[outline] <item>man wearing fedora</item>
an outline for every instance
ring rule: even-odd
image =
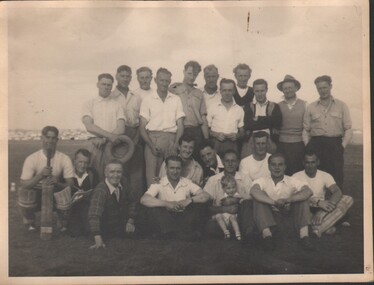
[[[42,129],[41,139],[42,143],[42,149],[28,156],[24,162],[20,182],[21,187],[18,190],[18,203],[21,209],[24,224],[28,231],[35,231],[35,212],[41,210],[41,198],[42,182],[45,181],[46,183],[54,185],[54,191],[56,192],[61,190],[68,186],[73,186],[74,169],[70,158],[66,155],[56,150],[58,140],[59,130],[53,126],[47,126]],[[48,157],[50,155],[50,166],[47,165]]]
[[[106,247],[104,240],[111,237],[123,237],[127,234],[133,233],[135,230],[136,201],[129,190],[129,187],[126,178],[123,177],[123,167],[121,161],[114,159],[105,164],[105,179],[98,184],[94,189],[90,203],[88,214],[88,220],[90,231],[94,239],[95,244],[90,247],[91,249],[104,248]]]
[[[316,78],[314,82],[316,86],[320,98],[316,101],[308,105],[305,113],[303,122],[304,128],[303,136],[304,142],[307,148],[312,148],[316,153],[320,160],[320,170],[327,172],[332,175],[340,189],[343,189],[344,150],[351,140],[352,136],[352,124],[349,110],[346,104],[340,100],[333,97],[331,93],[332,87],[332,81],[331,77],[327,75],[323,75]]]
[[[287,164],[286,175],[291,175],[303,169],[303,162],[304,148],[305,148],[302,137],[303,125],[303,120],[306,107],[306,102],[298,98],[296,92],[300,89],[301,85],[300,82],[290,75],[286,75],[283,80],[277,84],[277,88],[284,94],[284,100],[278,103],[282,114],[282,124],[279,131],[280,132],[279,139],[278,150],[284,154]]]
[[[90,134],[89,140],[91,144],[90,151],[92,155],[91,160],[91,166],[98,172],[99,180],[103,180],[104,176],[104,167],[107,161],[108,161],[106,149],[108,146],[108,142],[117,142],[120,135],[125,132],[125,118],[121,106],[112,98],[110,96],[114,80],[113,76],[104,72],[98,76],[97,88],[99,93],[97,97],[91,99],[84,104],[82,110],[82,121],[86,129]]]
[[[178,142],[183,133],[183,120],[185,116],[181,100],[177,95],[171,94],[168,90],[171,80],[172,73],[164,68],[159,68],[156,74],[155,82],[157,86],[157,91],[146,97],[142,102],[140,110],[140,134],[145,143],[144,158],[145,156],[147,188],[152,184],[154,177],[157,177],[162,163],[167,156],[171,153],[176,155],[178,147]]]

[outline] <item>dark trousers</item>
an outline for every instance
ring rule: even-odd
[[[217,139],[213,137],[212,140],[214,148],[219,156],[222,158],[223,158],[223,154],[228,150],[233,150],[237,152],[238,152],[238,145],[237,141],[232,141],[228,139],[226,139],[222,142]]]
[[[342,145],[342,137],[329,138],[331,137],[316,136],[311,138],[310,142],[308,143],[307,148],[312,148],[316,153],[320,161],[319,169],[328,173],[332,175],[337,185],[343,190],[344,170],[344,149]]]
[[[278,147],[278,151],[281,152],[285,156],[286,160],[286,164],[287,166],[285,174],[290,176],[297,172],[302,170],[304,169],[303,165],[303,161],[305,149],[304,143],[302,142],[291,143],[279,142]]]
[[[206,222],[207,218],[207,204],[196,204],[189,205],[183,212],[176,212],[170,211],[163,207],[147,208],[148,223],[151,227],[153,232],[157,232],[162,234],[181,233],[186,233],[190,232],[197,231],[201,232]]]
[[[193,156],[194,160],[201,162],[200,153],[199,155],[200,148],[204,139],[203,134],[201,129],[201,125],[193,127],[187,126],[184,127],[184,135],[187,135],[193,137],[195,141]]]

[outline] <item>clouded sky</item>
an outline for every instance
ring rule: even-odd
[[[253,70],[250,85],[256,78],[265,78],[269,84],[268,99],[279,102],[282,95],[275,86],[287,74],[291,74],[301,82],[302,87],[297,95],[311,103],[318,98],[313,81],[318,75],[329,74],[333,79],[333,95],[345,101],[350,107],[354,128],[362,129],[362,97],[370,94],[363,94],[362,77],[362,11],[356,7],[282,6],[284,2],[279,1],[277,7],[267,7],[255,2],[241,2],[237,6],[225,2],[215,3],[194,3],[194,8],[178,7],[179,3],[174,7],[154,7],[164,5],[152,3],[153,7],[134,8],[124,2],[121,7],[96,7],[86,4],[84,8],[49,8],[44,4],[36,8],[20,6],[8,9],[9,71],[9,128],[39,129],[47,124],[55,125],[60,128],[84,128],[80,120],[81,106],[83,102],[97,95],[96,81],[99,73],[108,72],[114,74],[118,65],[127,64],[133,68],[133,79],[129,88],[138,88],[135,70],[145,64],[155,71],[160,67],[166,67],[173,73],[172,82],[181,81],[184,62],[193,59],[199,61],[203,67],[212,63],[217,66],[221,77],[233,78],[232,68],[239,63],[248,63]],[[200,88],[204,85],[202,72],[196,80]],[[247,18],[250,12],[249,30],[247,32]],[[146,2],[141,5],[152,5]]]

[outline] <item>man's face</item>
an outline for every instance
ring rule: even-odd
[[[121,72],[116,74],[116,79],[119,86],[123,88],[127,88],[129,85],[131,81],[132,77],[131,73],[125,70],[121,71]]]
[[[48,131],[46,135],[42,135],[41,138],[42,142],[42,146],[44,150],[54,150],[56,147],[58,140],[58,138],[56,134],[52,131]]]
[[[225,172],[231,174],[235,174],[239,163],[237,156],[233,153],[226,153],[224,157],[222,162],[224,167]]]
[[[81,175],[85,173],[87,170],[89,163],[90,163],[90,159],[82,154],[80,153],[78,153],[74,160],[74,164],[75,170],[76,173]]]
[[[229,183],[224,187],[224,191],[229,197],[233,197],[236,192],[237,192],[237,188],[236,183]]]
[[[122,165],[112,163],[114,164],[108,164],[105,168],[105,177],[108,179],[109,183],[113,185],[114,186],[118,186],[121,180],[123,171]]]
[[[149,90],[152,79],[151,73],[148,71],[141,71],[143,72],[139,72],[137,76],[137,79],[139,83],[140,88],[144,90]]]
[[[249,70],[245,69],[238,69],[234,75],[237,81],[237,85],[241,86],[242,87],[247,86],[249,80],[251,75]]]
[[[265,84],[257,84],[253,86],[254,92],[254,94],[257,102],[262,104],[266,102],[266,100],[267,88]]]
[[[164,93],[168,91],[168,88],[171,82],[171,75],[168,75],[170,74],[160,72],[156,77],[155,80],[155,82],[157,86],[157,90]]]
[[[195,71],[194,71],[192,66],[190,66],[185,70],[183,71],[184,75],[184,82],[191,85],[194,83],[199,73]]]
[[[315,155],[311,155],[311,156],[306,155],[305,154],[303,163],[304,165],[306,174],[309,176],[315,176],[319,163],[319,162],[316,156]]]
[[[107,78],[102,78],[97,84],[98,89],[99,91],[99,95],[104,98],[108,97],[110,94],[112,89],[113,83],[113,82],[111,79]]]
[[[182,166],[180,161],[175,161],[169,160],[166,166],[166,173],[169,181],[179,181],[181,174]]]
[[[195,142],[196,141],[185,142],[187,141],[182,141],[180,146],[179,147],[179,154],[182,159],[188,159],[192,156],[194,148]]]
[[[294,98],[296,95],[297,88],[295,83],[293,82],[286,82],[282,84],[282,90],[286,99]]]
[[[320,97],[320,99],[326,99],[330,97],[331,95],[332,84],[331,86],[328,82],[322,81],[323,82],[318,82],[316,85],[316,87]]]
[[[217,71],[213,70],[209,70],[204,73],[204,77],[206,84],[207,87],[211,88],[215,88],[217,86],[217,82],[219,78],[219,75]]]
[[[258,138],[254,138],[253,143],[254,141],[254,151],[256,154],[261,156],[262,155],[266,154],[267,146],[267,137],[260,137]]]
[[[233,100],[233,96],[235,92],[235,87],[233,83],[222,83],[220,88],[220,92],[222,97],[222,101],[228,103],[232,102]]]
[[[269,163],[269,169],[272,177],[276,178],[280,178],[283,177],[286,169],[286,166],[285,161],[283,157],[273,157]]]
[[[206,147],[200,151],[201,158],[204,163],[207,167],[211,167],[217,164],[217,159],[215,150],[209,146]]]

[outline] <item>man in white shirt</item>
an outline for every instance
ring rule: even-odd
[[[270,172],[268,166],[268,159],[271,154],[267,153],[267,143],[269,136],[265,131],[260,131],[253,134],[253,153],[249,156],[242,159],[239,166],[239,171],[245,175],[249,176],[253,181],[259,178],[264,177],[270,177]]]
[[[219,91],[218,84],[217,84],[219,77],[218,68],[214,65],[212,64],[207,66],[203,69],[205,82],[204,88],[202,90],[205,100],[207,109],[209,109],[210,105],[215,104],[213,103],[221,100],[221,95]]]
[[[105,145],[109,140],[113,143],[117,141],[119,135],[124,134],[125,130],[125,118],[123,112],[123,110],[116,100],[115,100],[110,96],[114,80],[113,76],[109,74],[100,74],[98,77],[98,82],[97,84],[99,96],[89,100],[83,105],[82,116],[82,121],[87,131],[92,135],[89,139],[90,143],[91,143],[90,150],[92,156],[91,161],[91,166],[98,172],[99,180],[103,180],[104,176],[104,169],[105,165],[109,159],[105,154]]]
[[[158,176],[162,162],[170,154],[177,154],[178,142],[183,133],[183,120],[185,116],[181,100],[178,96],[168,92],[168,88],[171,82],[171,72],[164,68],[160,68],[157,72],[155,80],[157,87],[157,91],[153,93],[142,101],[140,112],[140,133],[145,143],[145,148],[144,152],[146,167],[146,172],[147,188],[152,184],[154,177]]]
[[[257,228],[261,232],[263,239],[263,243],[265,250],[275,250],[275,244],[272,235],[271,227],[276,226],[275,215],[278,214],[282,217],[289,217],[290,211],[293,218],[296,229],[299,230],[300,242],[305,250],[313,250],[314,247],[309,237],[308,227],[311,222],[311,216],[308,199],[312,196],[313,192],[309,187],[306,182],[300,181],[294,178],[284,175],[286,167],[284,155],[280,153],[276,153],[269,157],[269,168],[271,176],[258,179],[254,181],[250,192],[254,200],[254,218]]]
[[[320,238],[323,233],[330,234],[335,233],[336,229],[334,226],[347,212],[353,204],[353,200],[351,196],[343,195],[341,190],[337,185],[333,177],[329,173],[319,170],[318,171],[319,160],[314,152],[309,150],[304,156],[303,165],[304,163],[305,170],[298,172],[293,175],[296,179],[306,181],[313,192],[313,196],[308,200],[313,214],[312,221],[312,227],[315,234]],[[327,191],[331,194],[329,198],[326,197]]]
[[[152,70],[149,67],[143,66],[136,70],[137,75],[137,79],[139,83],[139,88],[135,90],[134,89],[134,93],[138,94],[142,100],[153,92],[153,90],[150,86],[153,78]]]
[[[35,212],[41,210],[41,197],[42,183],[43,181],[54,186],[54,191],[56,192],[61,190],[68,186],[73,186],[74,168],[70,158],[66,155],[56,150],[59,132],[57,128],[53,126],[47,126],[42,129],[41,139],[42,145],[42,149],[28,156],[24,162],[20,179],[20,184],[21,186],[18,191],[18,203],[21,209],[24,224],[28,231],[35,231]],[[47,165],[48,157],[50,155],[50,166]],[[32,198],[27,201],[23,200],[26,198]]]
[[[152,184],[148,190],[141,199],[141,204],[148,208],[148,212],[151,226],[155,227],[155,231],[159,233],[161,238],[170,238],[175,237],[186,240],[194,240],[200,237],[204,219],[204,204],[209,200],[209,195],[198,186],[188,179],[181,177],[182,163],[182,159],[178,156],[173,155],[166,158],[166,176],[163,177],[158,184]]]
[[[244,111],[240,106],[236,104],[233,98],[233,95],[235,91],[235,82],[230,79],[222,79],[220,82],[220,91],[222,96],[221,101],[217,102],[209,108],[207,118],[214,147],[218,155],[222,157],[223,154],[226,150],[231,149],[238,151],[238,141],[244,136]]]
[[[217,154],[214,148],[212,143],[208,141],[204,141],[202,145],[200,151],[201,160],[203,164],[204,185],[210,177],[215,175],[223,171],[224,168],[222,162],[220,158]]]

